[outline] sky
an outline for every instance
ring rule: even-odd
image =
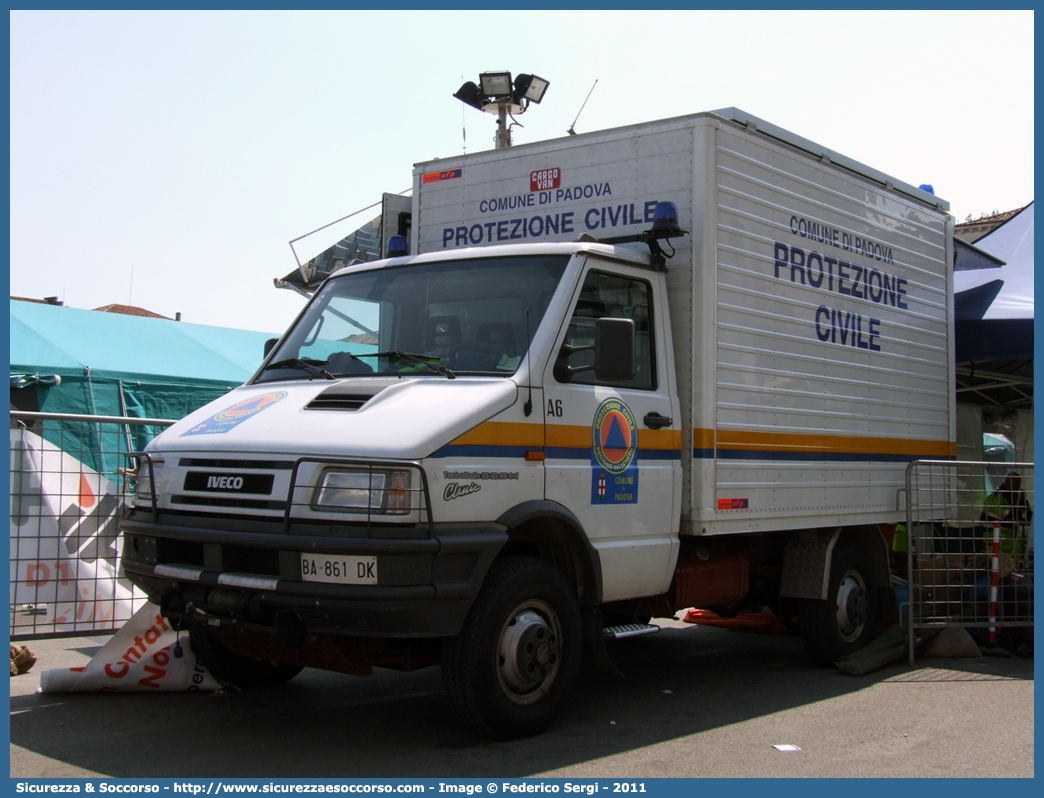
[[[464,81],[494,70],[536,74],[551,82],[545,98],[517,120],[516,145],[563,137],[572,123],[582,133],[733,106],[914,186],[930,182],[958,220],[1021,207],[1034,199],[1034,20],[1032,11],[814,12],[605,11],[413,12],[326,11],[134,12],[12,11],[10,17],[10,294],[25,297],[55,296],[71,308],[131,304],[188,322],[280,333],[303,307],[304,298],[272,283],[318,252],[358,225],[340,224],[290,247],[290,241],[411,186],[413,163],[492,149],[496,118],[466,106],[451,96]]]

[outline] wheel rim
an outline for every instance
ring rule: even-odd
[[[557,615],[547,603],[537,600],[529,600],[519,605],[510,615],[501,632],[498,647],[498,678],[505,695],[516,704],[533,704],[547,694],[559,671],[561,660],[561,626]]]
[[[849,570],[840,581],[836,599],[836,619],[838,631],[842,639],[846,642],[852,642],[859,638],[862,633],[869,614],[869,598],[866,586],[861,574],[857,571]]]

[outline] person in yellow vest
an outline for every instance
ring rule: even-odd
[[[1009,471],[997,489],[986,498],[980,518],[987,526],[983,533],[987,553],[992,551],[995,524],[1000,521],[1001,543],[1001,572],[1005,574],[1022,563],[1023,558],[1027,552],[1027,539],[1031,533],[1032,509],[1021,485],[1021,477],[1017,471]]]

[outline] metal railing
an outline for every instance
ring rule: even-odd
[[[1033,532],[1033,463],[917,461],[910,463],[906,472],[907,522],[907,565],[909,664],[914,665],[915,630],[959,626],[968,629],[981,646],[1015,648],[1026,644],[1025,628],[1033,626],[1034,537]]]
[[[10,541],[11,545],[10,630],[12,640],[108,633],[117,630],[145,601],[145,596],[122,576],[118,522],[132,486],[125,455],[141,448],[164,428],[176,422],[167,420],[12,411],[10,437]]]

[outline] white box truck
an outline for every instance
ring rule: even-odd
[[[504,738],[536,733],[549,723],[577,677],[582,655],[609,668],[605,639],[656,630],[650,620],[696,606],[728,615],[753,606],[770,607],[787,620],[797,616],[808,653],[823,663],[860,648],[893,607],[884,529],[904,518],[899,494],[909,460],[955,457],[951,218],[938,198],[733,109],[418,164],[414,171],[410,254],[347,267],[327,279],[247,384],[166,430],[142,453],[134,502],[123,521],[123,566],[217,674],[241,685],[278,683],[308,665],[365,676],[373,667],[442,666],[448,697],[462,721],[480,734]]]

